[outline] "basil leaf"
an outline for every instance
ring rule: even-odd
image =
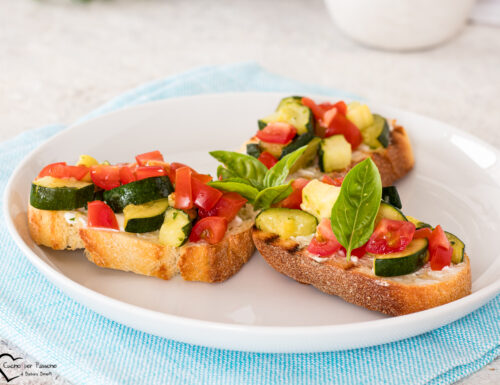
[[[219,165],[217,169],[217,176],[220,181],[220,179],[224,180],[232,177],[236,177],[236,174],[235,174],[225,167],[221,165]]]
[[[374,222],[380,206],[382,187],[380,175],[375,164],[369,157],[350,170],[343,181],[340,193],[331,211],[331,221],[332,229],[337,239],[347,251],[346,257],[349,261],[351,252],[354,249],[361,246],[367,242],[373,232]]]
[[[269,208],[272,204],[277,202],[285,198],[291,194],[293,190],[291,186],[291,181],[288,184],[270,187],[266,188],[258,193],[253,204],[256,210]]]
[[[263,183],[265,187],[277,186],[281,184],[285,181],[288,176],[290,170],[293,165],[297,160],[304,152],[307,146],[304,146],[285,156],[270,169],[266,173]]]
[[[267,171],[267,168],[257,159],[248,155],[235,152],[225,151],[213,151],[209,154],[226,166],[228,170],[232,172],[235,176],[248,179],[253,186],[258,188],[262,187],[262,182]]]
[[[232,192],[236,192],[238,193],[250,201],[254,201],[254,200],[259,192],[256,188],[248,184],[237,181],[214,181],[207,184],[222,191]]]

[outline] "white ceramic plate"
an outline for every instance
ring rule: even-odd
[[[55,251],[35,245],[28,235],[26,213],[31,181],[44,165],[58,161],[74,162],[82,152],[110,162],[131,161],[135,154],[160,149],[167,160],[187,163],[202,172],[215,172],[216,162],[207,154],[210,149],[235,149],[256,131],[256,119],[270,113],[283,95],[247,93],[200,96],[155,102],[119,111],[72,127],[52,138],[29,155],[15,171],[7,187],[4,205],[9,229],[18,245],[37,269],[68,295],[106,317],[140,330],[181,341],[213,347],[250,351],[275,352],[314,352],[362,347],[398,340],[428,331],[453,321],[481,306],[500,291],[497,243],[500,213],[499,152],[484,142],[442,123],[410,113],[370,103],[373,110],[398,121],[406,127],[412,140],[417,161],[415,169],[398,184],[405,211],[431,223],[439,223],[463,239],[472,260],[473,295],[440,307],[410,315],[392,318],[355,306],[296,282],[272,270],[257,253],[241,271],[224,283],[214,284],[185,282],[178,278],[167,281],[97,267],[87,261],[82,252]]]

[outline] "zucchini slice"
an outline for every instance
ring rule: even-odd
[[[262,152],[262,151],[258,143],[248,143],[246,146],[246,152],[247,154],[256,158],[258,158]]]
[[[168,199],[166,198],[160,200],[154,201],[139,205],[130,204],[125,207],[123,211],[124,215],[124,229],[126,232],[137,233],[144,233],[158,230],[162,226],[164,219],[164,214],[168,207]]]
[[[382,200],[394,206],[399,209],[401,209],[402,205],[399,194],[396,187],[394,186],[388,186],[382,188]]]
[[[312,179],[302,190],[302,200],[301,209],[313,215],[320,220],[323,218],[330,218],[331,216],[332,209],[341,191],[341,187],[339,187],[324,183],[316,179]]]
[[[283,144],[275,143],[271,143],[260,141],[259,145],[262,151],[266,151],[273,155],[275,158],[280,159],[283,149],[286,146]]]
[[[294,173],[299,170],[308,167],[316,158],[321,140],[319,137],[314,137],[307,145],[306,149],[300,157],[296,161],[293,165],[290,170],[290,174]],[[307,134],[302,134],[305,135]]]
[[[282,208],[271,208],[261,212],[256,219],[256,227],[263,231],[278,234],[280,237],[285,239],[296,236],[305,236],[315,233],[318,222],[314,216],[301,210]]]
[[[465,245],[463,241],[461,241],[458,237],[453,234],[446,231],[444,232],[452,247],[453,247],[452,260],[453,263],[456,264],[463,262],[465,249]]]
[[[408,220],[404,214],[396,207],[382,200],[375,221],[375,227],[381,219],[385,218],[393,220],[408,221]]]
[[[412,240],[404,251],[388,254],[375,254],[374,257],[373,267],[375,275],[387,277],[409,274],[421,268],[425,263],[427,258],[428,240],[423,238]]]
[[[344,169],[351,164],[352,156],[352,151],[350,143],[345,138],[343,135],[334,135],[321,141],[319,152],[319,167],[322,172],[330,172]]]
[[[115,188],[110,190],[104,191],[103,196],[106,203],[111,207],[114,212],[122,212],[125,207],[130,204],[138,205],[148,202],[157,200],[168,197],[174,190],[169,178],[166,176],[161,176],[157,177],[153,177],[132,182]]]
[[[390,131],[389,126],[386,119],[381,116],[377,114],[373,114],[373,123],[370,125],[362,129],[361,131],[363,138],[363,142],[369,146],[373,149],[384,147],[384,148],[388,147],[390,140]]]
[[[359,102],[350,102],[348,106],[346,117],[353,123],[362,131],[366,128],[370,126],[374,123],[374,117],[371,112],[369,108],[366,104],[362,104]]]
[[[166,210],[164,221],[160,229],[159,239],[160,243],[167,246],[178,247],[182,246],[188,239],[192,226],[192,222],[188,214],[182,210],[177,209],[170,207]]]
[[[57,179],[50,176],[47,176],[36,180],[32,183],[30,197],[30,205],[38,209],[47,210],[72,210],[84,207],[88,202],[93,200],[94,192],[94,184],[76,180]]]
[[[423,228],[428,228],[432,229],[432,226],[429,224],[421,221],[415,218],[410,216],[406,216],[407,220],[415,224],[417,230]]]
[[[314,117],[310,109],[302,104],[302,97],[298,96],[291,96],[293,97],[288,97],[281,100],[275,112],[267,117],[259,120],[258,123],[259,129],[263,129],[268,124],[272,122],[282,122],[290,124],[296,128],[299,135],[303,134],[307,132],[314,133]]]
[[[287,155],[308,144],[314,137],[314,135],[309,132],[300,135],[295,138],[291,143],[284,147],[281,154],[281,158]]]

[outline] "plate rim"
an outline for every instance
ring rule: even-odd
[[[22,238],[15,225],[9,210],[11,203],[14,180],[21,169],[58,136],[66,134],[76,128],[110,116],[139,109],[147,109],[154,105],[191,99],[220,97],[224,98],[242,94],[256,97],[263,94],[277,98],[291,94],[280,92],[224,92],[167,98],[128,106],[87,119],[79,120],[49,138],[30,152],[18,165],[10,176],[3,195],[3,211],[8,231],[19,248],[37,270],[67,295],[83,306],[88,307],[99,314],[116,322],[144,332],[179,341],[209,347],[244,351],[278,353],[330,351],[372,346],[418,335],[450,323],[474,311],[500,292],[500,280],[489,284],[465,297],[447,304],[423,311],[397,317],[335,325],[295,326],[269,326],[229,323],[211,321],[156,311],[121,301],[91,289],[73,280],[41,259]],[[371,343],[333,348],[298,347],[288,346],[269,348],[269,342],[262,344],[256,340],[261,337],[280,339],[284,337],[292,337],[300,334],[302,338],[327,335],[331,337],[361,328],[375,332],[381,328],[397,327],[403,324],[412,324],[412,332],[391,339],[385,338],[374,339]],[[141,318],[148,318],[167,324],[195,328],[210,333],[219,332],[248,337],[248,341],[244,344],[231,342],[231,338],[215,343],[208,341],[199,342],[200,338],[183,338],[178,336],[166,336],[143,327],[137,327],[136,323],[117,319],[114,313],[137,314],[141,312]],[[445,122],[409,111],[382,104],[386,108],[403,113],[414,118],[423,118],[445,126],[450,132],[471,138],[494,152],[500,158],[500,152],[496,147],[469,133],[461,130]],[[445,322],[434,322],[430,329],[423,321],[433,320],[435,314],[447,314]],[[320,99],[328,99],[329,95],[312,95]],[[369,105],[378,103],[366,101]]]

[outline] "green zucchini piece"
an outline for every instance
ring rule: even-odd
[[[452,260],[453,263],[456,264],[463,262],[465,250],[465,245],[463,241],[453,234],[446,231],[444,232],[452,247],[453,247]]]
[[[164,221],[160,229],[159,239],[160,243],[167,246],[178,247],[182,246],[188,239],[192,226],[192,222],[188,214],[182,210],[177,209],[170,207],[166,210]]]
[[[366,104],[362,104],[356,101],[348,104],[347,109],[346,117],[353,123],[362,131],[366,128],[373,124],[374,120],[374,117],[369,108]]]
[[[386,119],[381,116],[377,114],[373,114],[373,123],[369,126],[361,130],[363,138],[363,142],[369,146],[373,149],[384,147],[384,148],[388,147],[390,140],[390,131],[389,126]]]
[[[130,204],[137,205],[156,200],[169,197],[167,196],[174,191],[174,190],[169,178],[166,176],[161,176],[157,177],[153,177],[132,182],[104,192],[103,195],[105,202],[111,207],[114,212],[122,212],[125,207]]]
[[[296,137],[291,143],[284,147],[281,154],[281,158],[282,158],[287,155],[308,144],[314,137],[314,135],[309,132],[307,132],[303,134]]]
[[[312,215],[303,211],[295,209],[279,208],[271,208],[261,212],[256,219],[256,227],[261,230],[267,232],[278,234],[280,237],[285,239],[296,236],[306,236],[314,233],[318,224],[317,219]]]
[[[339,187],[324,183],[316,179],[312,179],[302,190],[302,200],[301,209],[313,215],[320,220],[323,218],[330,218],[331,216],[332,209],[341,191],[341,187]]]
[[[260,148],[262,151],[266,151],[273,155],[274,157],[278,159],[281,157],[282,151],[285,146],[284,144],[274,143],[270,143],[261,141],[259,144]]]
[[[30,197],[30,205],[38,209],[45,210],[72,210],[85,207],[88,202],[93,200],[94,194],[94,185],[91,183],[73,180],[58,179],[48,176],[38,179],[32,183]]]
[[[396,187],[394,186],[388,186],[382,188],[382,200],[394,206],[399,209],[402,209],[402,205],[399,194]]]
[[[130,204],[125,207],[123,211],[124,215],[124,229],[126,232],[137,233],[145,233],[159,230],[163,223],[165,212],[168,207],[168,198],[150,202],[139,205]]]
[[[427,258],[428,240],[423,238],[412,240],[405,250],[399,252],[387,254],[374,254],[373,268],[375,276],[382,276],[387,277],[404,275],[412,273],[421,268],[425,263]]]
[[[375,221],[375,227],[381,219],[385,218],[393,220],[408,221],[408,220],[404,214],[396,207],[382,200]]]
[[[290,174],[294,173],[299,170],[308,167],[316,158],[321,141],[320,137],[313,137],[313,139],[308,143],[306,148],[302,155],[296,161],[293,165],[290,170]]]
[[[417,230],[423,228],[428,228],[432,229],[432,226],[429,224],[421,221],[415,218],[410,216],[406,216],[407,220],[415,224]]]
[[[282,122],[290,124],[296,128],[299,135],[303,134],[307,132],[314,133],[314,117],[310,109],[302,104],[302,97],[298,96],[293,96],[282,99],[279,104],[278,107],[274,113],[258,121],[259,129],[263,129],[267,124],[274,122]]]
[[[333,135],[333,136],[326,138],[321,141],[319,152],[319,167],[322,172],[330,172],[344,169],[351,164],[352,156],[352,148],[343,135]]]
[[[247,154],[256,158],[258,158],[262,152],[262,151],[258,143],[248,143],[246,146],[246,150]]]
[[[302,104],[302,100],[303,96],[289,96],[291,97],[286,97],[281,100],[276,109],[276,111],[278,111],[283,107],[284,107],[289,104]]]

